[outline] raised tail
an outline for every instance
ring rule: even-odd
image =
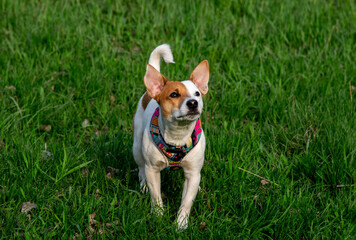
[[[153,66],[156,70],[160,72],[160,61],[162,57],[166,63],[174,63],[173,58],[173,56],[169,45],[167,44],[162,44],[155,48],[151,54],[149,60],[149,64]]]

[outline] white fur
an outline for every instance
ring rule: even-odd
[[[156,146],[150,134],[150,122],[155,109],[159,106],[157,102],[152,99],[144,110],[141,103],[142,97],[140,98],[134,120],[134,137],[133,150],[134,158],[139,168],[139,177],[141,189],[147,192],[146,183],[147,183],[150,193],[152,201],[152,211],[158,214],[163,214],[163,203],[161,195],[161,188],[160,171],[168,167],[169,163],[166,157]],[[193,95],[199,90],[192,81],[187,80],[182,82],[188,90],[189,95],[184,101],[179,109],[172,113],[171,117],[165,118],[160,113],[159,122],[159,127],[162,135],[166,142],[173,145],[184,145],[187,141],[193,131],[196,120],[200,115],[202,111],[203,105],[202,97]],[[178,229],[183,230],[187,228],[191,207],[198,191],[201,177],[200,172],[204,162],[205,143],[206,143],[204,132],[202,132],[198,144],[182,159],[181,164],[185,174],[185,179],[183,187],[182,199],[177,218]],[[198,108],[199,114],[193,117],[182,117],[187,113],[188,109],[186,103],[189,99],[194,99],[198,101]],[[151,55],[150,59],[155,58],[162,53],[163,48],[167,57],[173,54],[165,47],[169,45],[161,45],[155,49]],[[159,60],[155,59],[156,63],[158,62],[158,67],[153,65],[159,71]]]
[[[150,56],[149,60],[149,64],[153,66],[159,73],[160,71],[160,63],[162,57],[166,63],[174,63],[173,58],[173,56],[169,45],[167,44],[162,44],[154,49]]]

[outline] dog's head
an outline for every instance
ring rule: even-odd
[[[155,99],[160,106],[163,116],[168,119],[179,121],[195,121],[200,115],[202,113],[203,105],[202,97],[208,92],[209,70],[208,60],[203,60],[193,71],[190,76],[189,80],[181,82],[177,81],[168,81],[162,74],[149,64],[147,66],[146,75],[145,73],[144,82],[149,96]]]

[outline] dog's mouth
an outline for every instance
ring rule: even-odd
[[[188,113],[184,115],[180,115],[182,116],[177,117],[177,119],[187,119],[192,120],[196,118],[196,117],[200,115],[201,114],[197,111],[188,111]]]

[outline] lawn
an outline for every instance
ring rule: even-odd
[[[352,1],[276,1],[113,1],[1,0],[0,8],[0,237],[5,239],[18,238],[34,239],[41,238],[80,239],[85,238],[172,239],[356,239],[356,187],[356,3]],[[132,120],[138,100],[145,91],[143,79],[150,52],[161,43],[170,43],[176,64],[162,64],[161,72],[170,80],[185,80],[198,63],[207,58],[210,65],[209,93],[204,98],[203,128],[207,137],[206,161],[202,171],[201,189],[193,206],[188,229],[182,233],[175,231],[174,221],[179,207],[184,175],[182,171],[162,172],[162,192],[166,209],[163,217],[150,216],[150,196],[140,193],[136,166],[132,154]]]

